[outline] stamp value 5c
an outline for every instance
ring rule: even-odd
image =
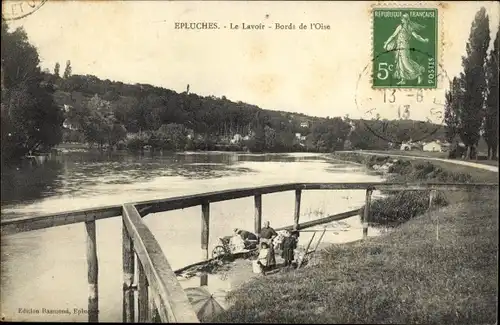
[[[390,8],[373,8],[373,65],[372,84],[373,88],[437,88],[438,64],[437,60],[438,40],[438,9]]]

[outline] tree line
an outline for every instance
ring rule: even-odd
[[[48,74],[58,88],[56,99],[61,105],[66,104],[71,108],[66,117],[70,124],[76,126],[79,131],[71,133],[67,140],[103,144],[111,146],[125,142],[127,147],[137,149],[147,145],[156,148],[174,150],[216,150],[221,143],[228,144],[231,137],[238,134],[249,139],[227,146],[230,150],[247,150],[256,152],[316,151],[321,152],[329,152],[343,149],[347,140],[350,148],[367,149],[386,149],[389,142],[401,143],[413,139],[423,139],[428,131],[440,127],[430,123],[405,120],[382,121],[365,121],[339,117],[323,118],[288,112],[267,110],[240,101],[235,102],[224,97],[202,96],[189,92],[189,86],[185,92],[177,93],[171,90],[146,84],[131,85],[109,80],[103,80],[91,75],[74,75],[59,77],[57,63],[53,74]],[[393,135],[389,139],[379,136],[377,130],[387,128]],[[414,124],[422,124],[420,130],[413,128]]]
[[[466,157],[471,159],[477,155],[477,145],[482,136],[488,146],[488,159],[496,159],[498,148],[498,112],[499,108],[498,95],[498,80],[499,64],[498,60],[499,42],[499,30],[497,30],[493,48],[488,52],[490,41],[490,35],[489,18],[483,6],[476,14],[471,26],[470,35],[466,44],[466,52],[462,59],[462,72],[450,82],[449,89],[446,93],[445,119],[446,127],[446,136],[449,142],[455,141],[459,138],[467,147]]]
[[[386,149],[391,141],[398,143],[422,137],[421,132],[410,127],[416,121],[366,121],[337,117],[321,118],[298,113],[268,110],[240,101],[232,101],[224,97],[200,96],[190,91],[189,85],[183,93],[147,84],[126,84],[118,81],[102,80],[92,75],[73,75],[71,61],[67,60],[63,72],[60,64],[56,63],[52,71],[40,71],[37,49],[29,43],[27,35],[21,27],[10,33],[6,23],[2,19],[2,112],[1,116],[2,158],[7,160],[21,157],[31,152],[46,151],[62,141],[87,143],[101,147],[121,147],[139,151],[145,146],[169,150],[219,150],[221,143],[231,150],[246,150],[256,152],[276,152],[299,151],[330,152],[346,148],[361,149]],[[396,136],[394,141],[380,136],[374,130],[387,129]],[[417,122],[424,125],[423,131],[437,127],[426,122]],[[236,144],[229,141],[237,134],[241,135]]]

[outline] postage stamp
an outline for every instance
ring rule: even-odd
[[[372,13],[373,29],[373,67],[372,84],[373,88],[437,88],[438,60],[438,8],[374,8]]]

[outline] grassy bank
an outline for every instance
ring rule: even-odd
[[[253,280],[230,294],[229,298],[235,303],[232,308],[214,320],[222,322],[319,323],[375,323],[478,324],[495,323],[497,306],[498,191],[460,192],[460,196],[447,198],[449,205],[433,212],[418,216],[401,225],[388,235],[350,244],[330,246],[321,253],[322,262],[318,265]],[[440,166],[433,163],[435,175],[449,175],[450,179],[465,177],[465,181],[492,182],[499,177],[497,173],[477,170],[462,166]],[[418,168],[403,163],[399,168],[411,168],[410,178],[417,175]],[[436,237],[436,218],[439,218],[439,238]]]

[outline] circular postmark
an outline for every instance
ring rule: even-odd
[[[355,102],[365,128],[379,138],[390,143],[399,144],[406,142],[418,142],[431,139],[443,127],[445,106],[445,91],[439,87],[429,88],[424,86],[404,87],[404,81],[394,73],[397,64],[404,64],[408,62],[396,62],[398,49],[385,51],[376,56],[367,64],[359,75],[356,87]],[[387,87],[372,87],[371,82],[374,76],[373,63],[384,57],[388,60],[382,60],[395,63],[384,67],[387,71],[381,71],[387,75]],[[434,62],[434,67],[427,67],[422,75],[433,79],[442,86],[445,81],[451,82],[446,72],[438,62]],[[409,52],[417,52],[422,57],[433,57],[424,52],[410,47]],[[425,80],[417,80],[423,84],[425,84]]]
[[[47,0],[9,0],[5,1],[2,1],[2,15],[3,19],[8,20],[16,20],[21,19],[32,14],[38,10]]]

